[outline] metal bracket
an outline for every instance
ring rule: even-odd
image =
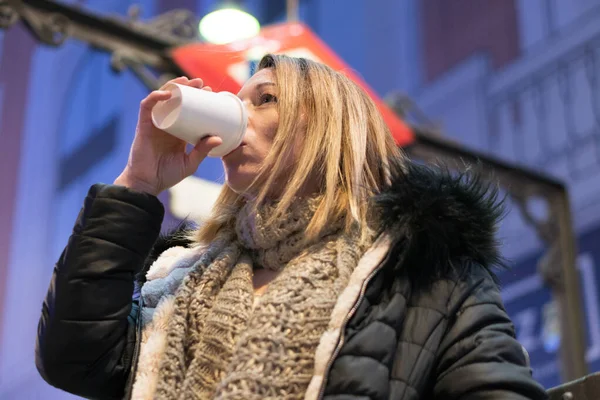
[[[509,194],[518,208],[523,219],[526,223],[534,229],[538,236],[544,243],[547,247],[547,251],[538,262],[538,271],[542,277],[547,286],[553,290],[564,291],[564,274],[561,267],[560,250],[558,243],[559,239],[558,234],[558,222],[555,216],[550,212],[547,220],[540,220],[532,214],[528,202],[529,198],[522,193],[511,192],[509,189]],[[549,198],[543,199],[549,202]]]
[[[5,0],[0,0],[0,29],[5,29],[9,28],[17,22],[20,18],[19,14],[11,5],[7,4]]]
[[[37,39],[43,43],[52,46],[61,46],[69,35],[69,19],[60,13],[51,13],[40,19],[37,14],[29,9],[23,2],[16,0],[7,0],[5,7],[9,14],[15,14],[23,20]]]
[[[147,23],[139,22],[140,7],[130,9],[129,19],[112,16],[99,16],[79,7],[48,0],[0,0],[0,27],[7,28],[14,24],[20,18],[33,35],[44,44],[52,46],[61,46],[67,39],[72,38],[88,44],[93,47],[111,54],[116,54],[115,59],[123,58],[179,76],[184,72],[170,59],[169,52],[171,48],[188,43],[194,40],[192,32],[195,27],[195,18],[191,12],[184,10],[175,10],[161,15]]]
[[[534,228],[539,237],[548,245],[552,243],[556,238],[556,226],[557,222],[555,218],[550,214],[548,219],[544,221],[541,221],[534,216],[531,211],[527,202],[529,198],[522,193],[513,192],[509,190],[509,194],[518,208],[524,221]],[[547,201],[549,199],[543,198]]]
[[[111,59],[111,68],[116,72],[121,72],[128,69],[144,84],[149,91],[156,90],[163,86],[168,81],[176,77],[176,75],[169,73],[162,73],[157,76],[149,68],[139,61],[129,59],[126,55],[121,54],[118,52],[113,52]]]
[[[174,40],[181,42],[195,42],[199,40],[198,35],[198,25],[199,21],[195,14],[188,10],[180,9],[168,11],[143,24],[137,23],[139,28],[150,32],[155,35],[165,36],[169,36]]]

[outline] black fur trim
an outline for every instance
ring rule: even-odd
[[[392,253],[398,255],[398,273],[406,277],[412,282],[414,287],[425,287],[434,280],[468,273],[468,269],[477,266],[485,268],[497,282],[493,268],[507,266],[499,252],[499,245],[495,236],[498,222],[504,215],[504,201],[499,198],[497,185],[483,181],[477,173],[466,173],[452,174],[448,169],[421,165],[414,163],[402,164],[395,160],[391,166],[392,180],[390,185],[373,198],[381,219],[381,230],[389,233],[397,240]]]

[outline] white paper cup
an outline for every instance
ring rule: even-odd
[[[193,145],[197,144],[203,137],[211,135],[220,137],[223,143],[210,151],[207,156],[216,157],[223,157],[240,145],[247,126],[247,113],[243,102],[235,95],[229,92],[222,92],[216,93],[170,82],[163,90],[172,91],[172,97],[168,100],[157,103],[152,111],[152,121],[156,127]]]

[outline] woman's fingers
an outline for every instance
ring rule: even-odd
[[[209,86],[205,86],[201,89],[212,92],[212,88]]]
[[[171,83],[184,84],[188,84],[189,80],[187,77],[183,76],[180,76],[182,77],[175,78],[165,83],[159,90],[165,89],[164,88],[164,87]]]
[[[218,146],[223,142],[221,138],[217,136],[208,136],[203,138],[196,144],[196,145],[193,150],[196,150],[202,153],[203,152],[207,154],[214,148]]]
[[[208,136],[203,138],[202,138],[190,152],[188,155],[188,164],[187,166],[191,172],[192,173],[197,169],[199,165],[204,159],[212,149],[222,144],[222,139],[217,136]]]
[[[151,111],[154,106],[160,101],[168,100],[172,95],[172,91],[157,90],[152,92],[145,98],[141,101],[140,106],[140,111]]]
[[[200,78],[194,78],[190,80],[189,80],[187,84],[192,87],[198,88],[199,89],[203,87],[203,80]]]
[[[161,91],[164,87],[170,83],[174,83],[181,84],[193,87],[200,89],[203,88],[204,83],[202,79],[200,78],[196,78],[188,79],[187,77],[183,76],[171,80],[161,87]]]

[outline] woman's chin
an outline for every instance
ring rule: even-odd
[[[254,177],[244,174],[234,173],[236,174],[226,173],[226,177],[225,182],[230,189],[239,194],[243,194],[247,192],[250,185]]]

